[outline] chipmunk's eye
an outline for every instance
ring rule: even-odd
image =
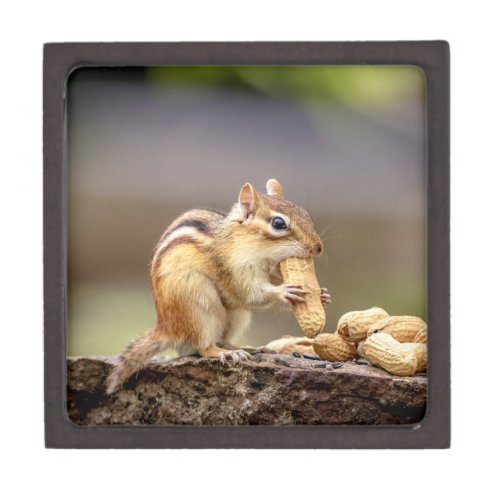
[[[286,223],[283,218],[279,217],[274,217],[271,222],[273,228],[278,230],[282,230],[287,229],[287,227]]]

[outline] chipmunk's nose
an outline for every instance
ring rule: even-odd
[[[321,242],[317,242],[312,248],[311,251],[311,255],[317,256],[321,255],[323,248],[323,246]]]

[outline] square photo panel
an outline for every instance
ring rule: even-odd
[[[420,67],[407,65],[201,66],[83,67],[73,71],[67,81],[66,136],[67,174],[67,414],[77,426],[166,425],[226,426],[241,425],[414,425],[425,417],[427,396],[427,194],[426,77]]]

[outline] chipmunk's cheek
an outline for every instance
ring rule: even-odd
[[[274,247],[270,249],[268,247],[267,252],[267,257],[271,258],[275,263],[277,263],[287,258],[291,255],[291,251],[289,247],[286,245],[275,245]]]
[[[287,258],[290,252],[288,248],[287,247],[283,247],[281,248],[277,248],[273,251],[273,255],[274,259],[278,262]]]
[[[290,246],[287,249],[287,253],[285,257],[284,258],[294,257],[301,258],[306,258],[310,256],[310,254],[309,250],[301,245],[297,244]]]

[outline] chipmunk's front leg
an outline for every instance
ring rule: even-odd
[[[302,284],[291,284],[286,283],[274,287],[274,291],[276,298],[277,302],[281,304],[293,304],[299,302],[305,302],[304,295],[308,293],[304,288]]]
[[[302,284],[294,284],[284,283],[280,285],[265,284],[261,289],[261,293],[263,297],[263,305],[282,304],[292,304],[296,302],[305,302],[303,296],[307,293]]]

